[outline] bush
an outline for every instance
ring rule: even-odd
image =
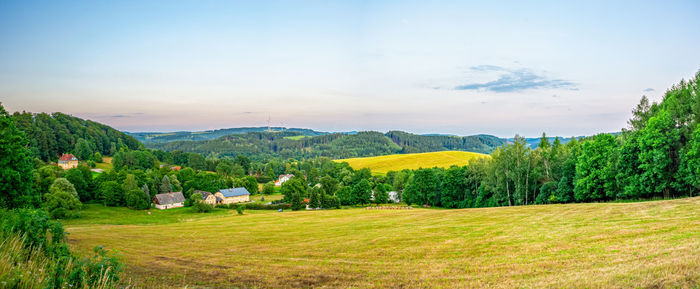
[[[270,182],[264,184],[262,190],[262,194],[267,194],[265,195],[273,194],[275,191],[274,183]]]
[[[51,216],[56,219],[61,219],[77,217],[78,215],[73,212],[81,209],[82,205],[79,200],[78,195],[73,185],[65,178],[57,178],[51,186],[50,185],[49,192],[45,196],[44,206]]]
[[[4,271],[0,276],[2,282],[2,288],[116,288],[120,272],[124,269],[118,258],[99,247],[95,247],[95,255],[91,258],[82,258],[70,253],[65,242],[65,235],[61,222],[51,221],[43,210],[33,210],[21,209],[12,211],[0,210],[0,253],[1,259],[0,268]],[[2,267],[10,264],[10,268]]]
[[[247,205],[236,206],[236,210],[238,214],[239,215],[243,215],[243,211],[245,210],[246,206]]]
[[[200,194],[192,194],[188,200],[190,204],[194,209],[197,212],[202,213],[206,213],[212,211],[214,207],[210,204],[205,203],[202,199],[202,195]]]

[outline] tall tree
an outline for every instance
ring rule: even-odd
[[[33,167],[31,154],[28,148],[29,144],[24,132],[20,131],[16,126],[14,121],[0,103],[0,207],[12,208],[23,207],[36,207],[39,203],[39,195],[33,191],[32,187]]]
[[[575,200],[579,202],[607,200],[614,199],[617,194],[616,170],[617,158],[617,144],[614,136],[607,134],[597,134],[592,141],[583,142],[581,154],[576,165],[576,178],[574,192]]]
[[[170,183],[170,180],[167,175],[164,175],[161,182],[159,189],[159,192],[160,194],[172,192],[173,190],[173,189]]]
[[[639,140],[639,166],[642,172],[640,178],[640,188],[645,191],[645,196],[649,197],[654,196],[662,196],[669,199],[672,189],[673,178],[676,170],[674,164],[674,160],[680,136],[678,131],[675,127],[675,123],[669,114],[664,109],[655,116],[650,118],[646,126],[641,132]]]

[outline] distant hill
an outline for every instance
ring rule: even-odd
[[[481,158],[488,158],[489,155],[471,152],[457,151],[441,151],[436,152],[405,154],[399,154],[371,157],[343,159],[337,160],[339,162],[346,162],[355,169],[368,168],[374,173],[385,174],[390,171],[399,171],[405,169],[417,169],[421,167],[425,168],[440,167],[447,168],[454,165],[461,166],[467,165],[472,159]]]
[[[77,155],[76,146],[81,139],[87,143],[89,153],[99,152],[103,155],[111,155],[121,148],[138,149],[144,146],[133,137],[111,127],[94,121],[83,119],[58,112],[50,114],[46,113],[15,112],[12,116],[19,129],[25,132],[30,142],[30,149],[37,158],[46,161],[56,161],[62,153],[72,153]]]
[[[267,132],[269,127],[241,127],[239,128],[231,128],[212,130],[189,132],[191,131],[168,132],[126,132],[130,135],[145,144],[164,143],[174,141],[197,141],[210,140],[233,134],[243,134],[251,132]],[[310,129],[296,128],[270,127],[269,129],[274,132],[293,132],[303,136],[315,136],[329,134],[326,132],[315,131]]]
[[[329,157],[335,159],[376,156],[395,154],[430,152],[452,150],[488,153],[505,142],[496,136],[481,135],[460,137],[456,136],[433,136],[419,135],[398,131],[392,131],[385,134],[378,132],[358,132],[353,134],[343,133],[323,133],[310,130],[294,131],[288,129],[270,133],[266,132],[252,132],[232,134],[213,139],[203,140],[183,140],[164,142],[145,142],[147,147],[171,151],[180,150],[180,151],[201,153],[208,156],[219,157],[246,155],[253,159],[284,158],[290,158]],[[167,136],[156,136],[156,138],[167,138]]]

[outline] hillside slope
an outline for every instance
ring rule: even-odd
[[[488,158],[488,155],[473,152],[455,151],[442,151],[438,152],[419,153],[409,154],[398,154],[372,157],[341,159],[336,161],[341,162],[346,162],[355,169],[368,168],[374,173],[385,174],[389,171],[399,171],[405,169],[411,169],[439,167],[447,168],[454,165],[461,166],[467,165],[472,159],[484,158]]]
[[[57,112],[50,114],[45,113],[15,112],[12,116],[20,130],[25,132],[30,142],[30,148],[35,156],[45,161],[55,161],[63,153],[75,153],[76,145],[81,138],[88,142],[91,152],[99,152],[104,155],[111,155],[122,147],[136,149],[143,147],[141,143],[133,137],[111,127],[97,122],[76,117]]]
[[[418,135],[402,132],[390,132],[386,134],[370,131],[353,134],[340,133],[326,134],[300,138],[295,136],[304,135],[298,132],[284,131],[271,133],[263,132],[250,132],[243,134],[232,134],[217,139],[196,141],[174,141],[162,143],[150,143],[146,146],[150,148],[171,151],[176,150],[199,153],[210,156],[220,157],[245,155],[253,159],[264,159],[277,157],[297,159],[319,157],[329,157],[335,159],[376,156],[405,153],[412,153],[454,150],[488,153],[505,142],[501,139],[493,136],[480,135],[463,137],[449,136],[432,136]]]
[[[179,289],[187,284],[213,288],[235,287],[248,288],[539,288],[696,288],[700,283],[700,197],[686,199],[629,203],[595,203],[450,210],[417,209],[409,210],[376,210],[354,209],[287,212],[248,211],[242,216],[213,213],[204,218],[186,208],[167,210],[169,214],[181,214],[176,223],[164,224],[162,220],[135,210],[129,219],[140,220],[126,225],[109,225],[109,219],[67,221],[69,243],[87,257],[97,245],[118,250],[127,266],[126,275],[140,287],[166,286]],[[108,219],[109,214],[85,212],[85,216]],[[127,216],[112,219],[114,223],[122,223]],[[197,244],[208,244],[200,249],[191,250]],[[107,210],[126,210],[122,208],[103,208]]]

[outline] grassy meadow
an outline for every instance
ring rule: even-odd
[[[630,203],[594,203],[451,210],[429,209],[397,210],[376,210],[354,209],[286,212],[266,211],[248,211],[240,217],[235,211],[217,210],[208,214],[192,214],[188,208],[147,212],[91,205],[83,213],[83,218],[65,222],[71,247],[88,256],[96,244],[120,252],[126,265],[125,281],[147,288],[279,288],[325,287],[330,288],[552,288],[652,288],[665,287],[698,288],[700,276],[700,197],[684,199]]]
[[[446,168],[455,165],[460,166],[467,165],[472,159],[479,158],[490,157],[487,155],[478,153],[461,151],[441,151],[439,152],[420,153],[408,154],[399,154],[371,157],[343,159],[337,160],[339,162],[346,162],[355,169],[366,168],[370,168],[373,173],[385,174],[389,171],[399,171],[405,169],[417,169],[421,167],[425,168],[440,167]]]

